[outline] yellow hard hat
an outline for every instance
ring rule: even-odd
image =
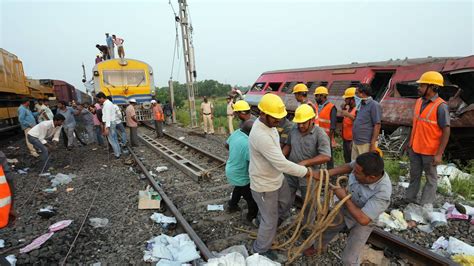
[[[243,100],[238,100],[233,106],[233,111],[235,112],[242,111],[246,111],[250,110],[250,106],[247,102]]]
[[[437,85],[442,87],[443,85],[444,87],[444,79],[442,75],[438,72],[434,71],[429,71],[424,73],[423,73],[419,79],[419,80],[416,81],[416,83],[429,84]]]
[[[293,88],[293,94],[301,92],[307,92],[309,91],[306,85],[302,83],[300,83],[296,85]]]
[[[343,97],[344,99],[348,98],[355,97],[356,89],[355,87],[351,87],[346,89],[344,94]]]
[[[375,151],[379,154],[379,156],[383,158],[383,154],[382,150],[378,147],[377,146]]]
[[[286,116],[287,114],[286,108],[281,98],[275,94],[267,93],[261,99],[258,105],[259,110],[266,114],[278,119],[280,119]]]
[[[301,104],[295,111],[295,116],[292,121],[295,123],[303,123],[315,117],[315,113],[312,107],[307,104]]]
[[[319,94],[323,94],[328,95],[328,90],[327,88],[323,86],[318,86],[320,87],[317,87],[314,94],[316,95]]]

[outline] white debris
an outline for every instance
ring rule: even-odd
[[[437,168],[437,172],[438,176],[446,176],[450,179],[448,180],[459,179],[464,180],[473,178],[472,175],[463,172],[456,167],[455,164],[448,164],[446,165],[438,165]]]
[[[175,217],[172,217],[166,216],[160,213],[153,213],[150,218],[157,223],[165,224],[176,223],[177,223],[177,221]]]
[[[144,260],[147,262],[158,262],[157,266],[158,265],[179,265],[179,263],[185,263],[200,258],[200,256],[196,249],[195,243],[191,240],[187,234],[180,234],[174,237],[166,236],[168,235],[160,234],[162,235],[153,238],[147,241],[147,247],[144,253]]]
[[[40,177],[47,177],[51,176],[51,173],[48,172],[46,173],[39,174]]]
[[[262,256],[257,253],[250,256],[246,259],[246,261],[247,265],[251,265],[268,266],[280,266],[281,264],[273,261],[264,256]]]
[[[407,222],[405,220],[402,212],[396,209],[391,211],[390,215],[386,213],[385,212],[380,215],[377,220],[377,226],[382,227],[387,231],[395,230],[398,231],[406,230],[408,226]]]
[[[224,205],[207,205],[207,210],[210,211],[223,211],[224,209]]]
[[[450,180],[451,179],[446,176],[439,176],[437,184],[438,189],[439,188],[441,188],[442,191],[449,195],[453,194],[452,193],[452,188]]]
[[[55,175],[55,176],[51,181],[52,186],[55,187],[59,185],[67,184],[71,182],[74,177],[75,179],[75,175],[71,174],[72,175],[61,174],[63,173],[59,173]]]
[[[398,184],[400,187],[407,188],[409,187],[409,182],[398,182]]]
[[[15,159],[8,159],[7,157],[6,161],[7,159],[7,163],[12,164],[14,164],[19,163],[18,159],[14,158]]]
[[[402,230],[406,230],[408,226],[407,222],[405,220],[402,212],[396,209],[395,209],[390,212],[390,215],[392,219],[397,227],[396,230],[400,231]]]
[[[99,228],[107,226],[107,225],[109,221],[107,218],[90,218],[89,220],[89,224],[95,228]]]
[[[155,170],[159,173],[165,171],[166,171],[169,169],[165,166],[157,166]]]
[[[14,256],[16,255],[10,254],[12,255],[8,255],[8,256],[4,258],[10,263],[11,266],[15,266],[17,261],[16,257]]]
[[[4,248],[5,245],[5,241],[2,239],[0,239],[0,248]]]
[[[444,213],[440,212],[431,212],[429,215],[430,225],[434,228],[447,225],[447,221],[446,216]]]
[[[184,140],[186,138],[183,136],[178,138],[180,140]]]
[[[459,254],[463,254],[473,256],[474,254],[474,247],[458,239],[453,237],[449,237],[449,240],[447,240],[442,236],[436,240],[433,244],[431,248],[434,251],[440,253],[443,251],[447,252],[450,255]]]
[[[410,203],[405,208],[403,212],[405,217],[406,221],[414,221],[418,224],[428,224],[427,219],[427,210],[426,210],[422,207],[421,206],[416,204]]]
[[[50,193],[56,192],[57,191],[57,187],[53,187],[55,188],[49,188],[43,189],[43,192]]]
[[[242,266],[247,266],[245,257],[241,254],[237,252],[233,252],[222,256],[221,257],[209,259],[207,264],[203,264],[206,266],[219,266],[223,265]]]
[[[431,248],[433,250],[443,249],[447,249],[448,245],[448,240],[446,240],[444,236],[441,236],[434,242]]]

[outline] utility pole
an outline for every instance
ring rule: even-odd
[[[169,80],[170,99],[170,103],[172,111],[172,123],[175,124],[176,124],[175,106],[174,96],[174,92],[173,83],[172,79]]]
[[[192,27],[189,23],[187,4],[186,0],[178,0],[179,6],[179,16],[181,28],[183,47],[184,59],[186,75],[188,98],[190,114],[190,125],[192,128],[197,127],[197,121],[195,101],[195,94],[194,85],[196,78],[196,74],[194,60],[194,48],[192,42]]]

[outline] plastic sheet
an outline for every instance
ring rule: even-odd
[[[450,254],[457,254],[474,255],[474,247],[464,242],[453,237],[449,237],[449,241],[448,245],[447,250]]]
[[[224,209],[224,205],[207,205],[207,210],[210,211],[223,211]]]
[[[76,175],[68,175],[60,173],[59,173],[55,175],[55,176],[51,181],[52,186],[55,187],[59,185],[67,184],[70,183],[75,176]]]
[[[147,241],[147,247],[144,253],[144,260],[147,262],[160,262],[156,265],[181,265],[178,263],[183,263],[191,261],[200,258],[199,254],[196,250],[196,246],[187,234],[180,234],[174,237],[171,237],[163,234]]]
[[[32,242],[23,248],[20,249],[20,253],[27,253],[33,250],[38,248],[48,240],[54,233],[55,232],[49,232],[47,233],[42,235],[33,240]]]
[[[156,169],[155,169],[158,173],[163,172],[168,170],[169,169],[165,166],[158,166],[160,167],[156,167]]]
[[[165,224],[176,223],[177,223],[177,221],[175,217],[172,217],[166,216],[160,213],[153,213],[153,214],[150,218],[157,223]]]
[[[280,266],[281,264],[273,261],[264,256],[262,256],[257,253],[250,256],[246,259],[246,261],[247,265],[251,265],[268,266]]]
[[[107,225],[109,222],[110,221],[106,218],[90,218],[89,220],[89,224],[95,228],[101,228],[107,226]]]

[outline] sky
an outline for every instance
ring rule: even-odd
[[[474,54],[474,0],[452,1],[421,0],[417,1],[361,1],[235,0],[188,0],[189,9],[193,28],[197,80],[214,79],[220,82],[235,85],[250,85],[265,71],[282,69],[377,61],[401,58],[413,58],[431,56],[465,56]],[[105,44],[105,31],[123,38],[126,57],[142,60],[150,64],[154,70],[156,86],[166,86],[170,76],[181,82],[185,82],[181,40],[179,45],[179,57],[172,64],[176,32],[173,12],[168,0],[125,1],[87,0],[82,1],[0,0],[0,47],[17,55],[23,63],[26,75],[35,78],[47,78],[64,80],[85,91],[82,81],[82,62],[86,67],[86,73],[89,79],[97,51],[95,44]],[[178,11],[178,0],[171,0],[174,9]]]

